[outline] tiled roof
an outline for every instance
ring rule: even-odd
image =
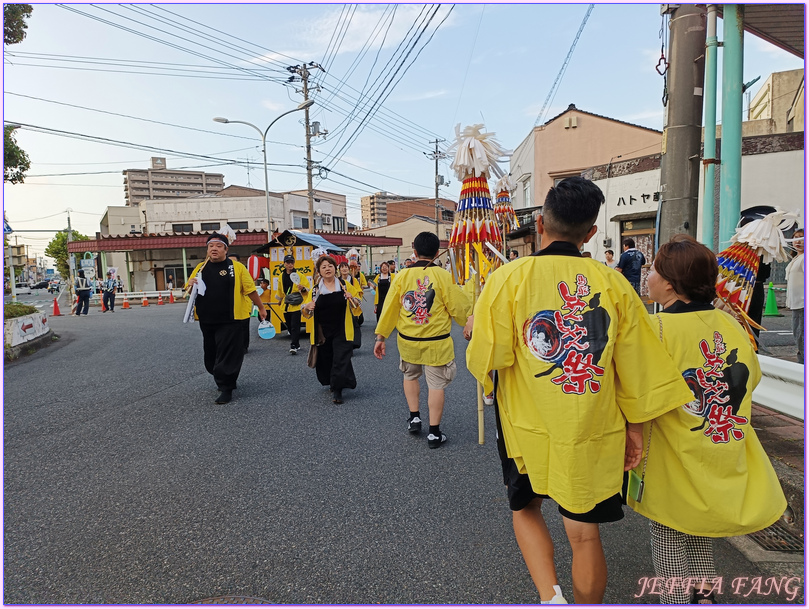
[[[545,126],[556,120],[568,112],[575,110],[580,113],[612,121],[642,129],[662,134],[662,131],[631,123],[606,116],[578,109],[574,104],[570,104],[566,110],[545,122],[542,126]]]

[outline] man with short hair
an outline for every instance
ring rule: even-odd
[[[509,253],[509,262],[516,260],[519,258],[519,254],[518,254],[517,250],[511,249]]]
[[[642,451],[642,423],[693,400],[693,395],[663,347],[642,302],[624,280],[601,263],[581,256],[581,247],[597,233],[595,222],[605,196],[591,181],[576,177],[564,179],[549,191],[535,225],[540,239],[540,251],[498,268],[489,276],[475,308],[471,326],[471,341],[467,349],[467,368],[488,392],[495,388],[497,440],[517,541],[543,603],[566,604],[559,587],[554,562],[554,546],[541,510],[542,500],[549,497],[558,503],[572,551],[573,596],[577,604],[602,603],[607,581],[606,562],[599,534],[599,523],[623,519],[620,493],[625,471],[638,465]],[[496,371],[494,384],[489,371]]]
[[[264,320],[267,314],[257,294],[254,282],[244,265],[227,258],[228,237],[214,232],[207,239],[207,258],[195,268],[188,280],[188,285],[204,283],[204,294],[197,294],[195,302],[195,311],[202,332],[205,369],[213,376],[220,393],[214,402],[221,404],[230,402],[244,358],[244,328],[249,322],[252,305],[257,305],[259,317]]]
[[[408,429],[409,433],[420,433],[421,421],[419,409],[420,390],[419,377],[425,373],[428,391],[429,425],[428,448],[439,448],[448,438],[439,428],[443,413],[445,389],[456,375],[454,347],[450,334],[453,317],[459,325],[465,324],[471,312],[472,303],[469,297],[454,283],[449,273],[433,263],[439,248],[439,239],[433,232],[422,232],[414,239],[414,249],[418,258],[412,266],[401,270],[391,284],[375,333],[374,356],[381,360],[386,354],[385,340],[395,328],[398,332],[397,344],[400,356],[400,370],[404,373],[403,387],[409,410]]]
[[[623,253],[622,253],[615,270],[623,274],[635,290],[638,295],[640,295],[640,288],[641,272],[642,266],[647,264],[643,253],[636,249],[634,240],[631,238],[625,238],[622,243],[623,245]]]
[[[305,296],[310,287],[306,277],[298,274],[299,283],[293,282],[292,275],[295,271],[295,257],[288,253],[283,260],[284,269],[280,276],[274,298],[276,302],[283,305],[284,317],[290,339],[289,355],[296,355],[301,347],[299,342],[301,319],[301,307]],[[297,304],[289,304],[290,299],[298,300]]]
[[[116,284],[116,281],[111,271],[107,271],[105,280],[102,287],[103,291],[102,296],[104,307],[110,312],[114,312]]]

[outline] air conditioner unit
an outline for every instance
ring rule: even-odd
[[[331,215],[323,215],[322,220],[323,224],[331,224],[331,219],[332,221]]]

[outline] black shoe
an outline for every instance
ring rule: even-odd
[[[222,404],[229,403],[232,398],[232,390],[222,390],[220,394],[215,401],[216,404]]]
[[[411,434],[415,434],[420,433],[422,425],[422,420],[417,416],[413,418],[408,422],[408,430]]]
[[[333,403],[338,404],[342,404],[343,402],[342,391],[343,390],[339,389],[333,392]]]
[[[433,434],[428,434],[427,438],[428,440],[428,448],[433,449],[440,447],[443,443],[447,441],[447,436],[442,432],[440,432],[440,437]]]

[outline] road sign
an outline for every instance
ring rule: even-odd
[[[3,230],[3,234],[9,234],[14,232],[4,217]]]

